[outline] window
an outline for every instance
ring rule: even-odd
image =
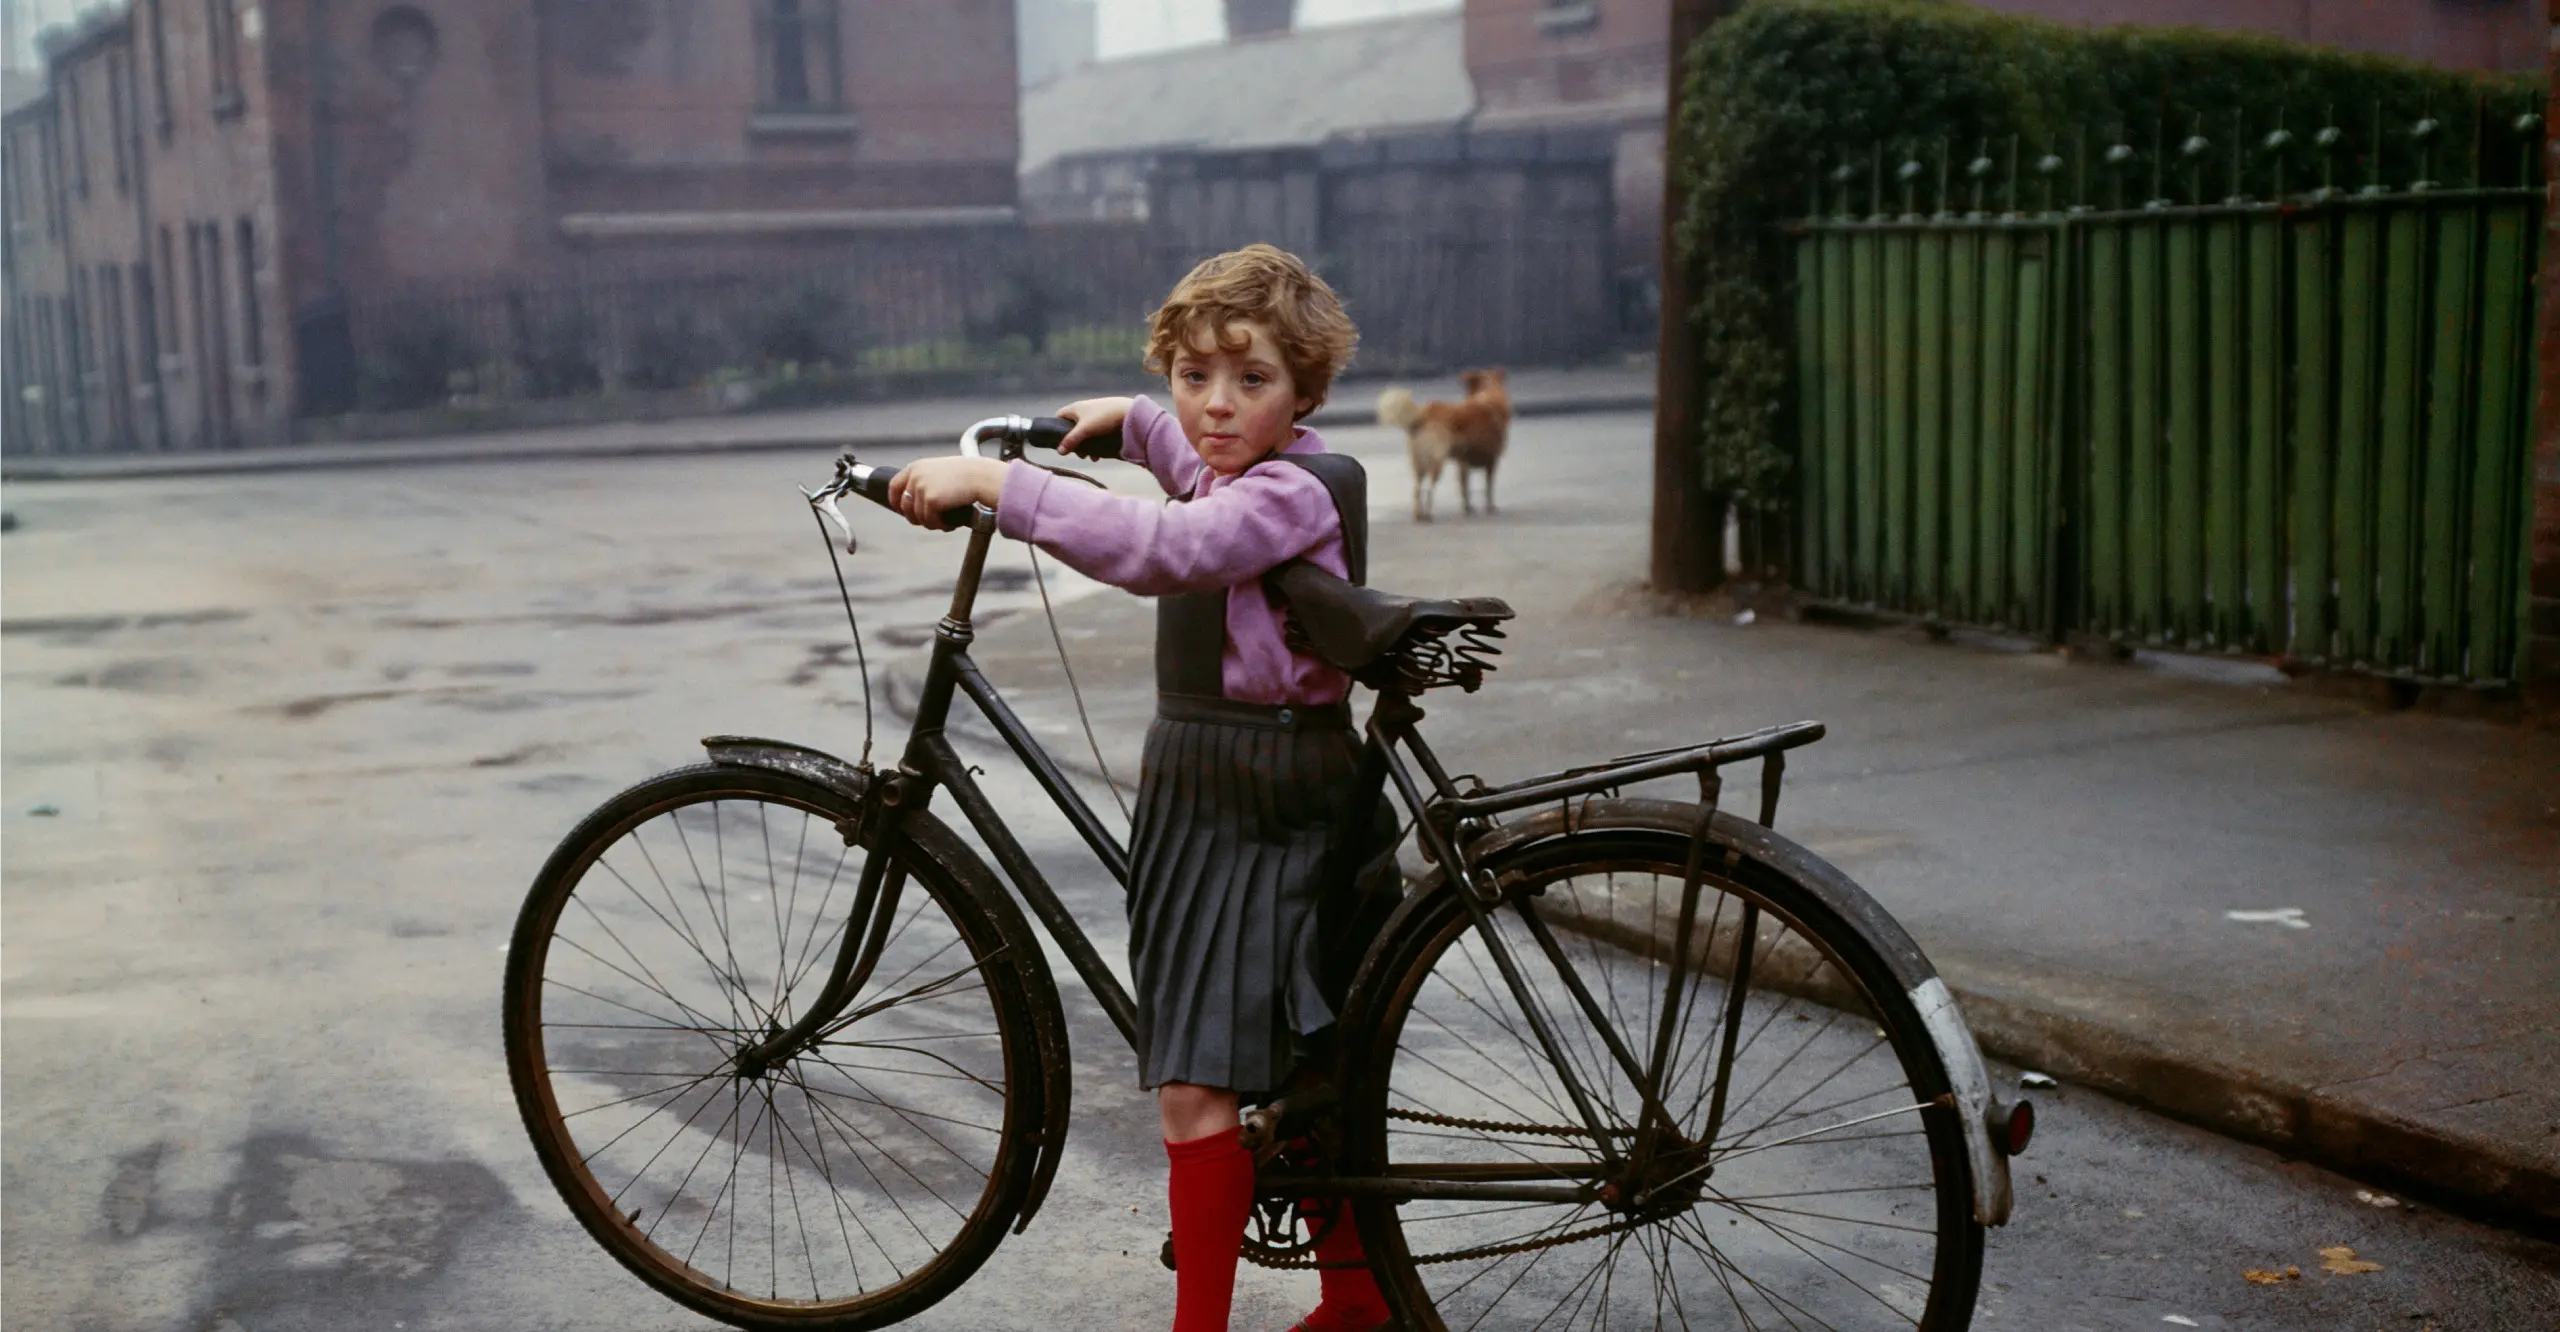
[[[162,376],[158,294],[149,262],[131,264],[130,281],[135,303],[134,324],[139,338],[138,365],[141,380],[152,401],[154,447],[165,447],[166,417],[160,381]]]
[[[165,12],[166,0],[149,0],[149,30],[151,42],[155,99],[155,128],[164,145],[171,141],[174,127],[169,60],[169,45]]]
[[[68,70],[64,72],[60,93],[64,115],[68,122],[69,152],[72,160],[74,188],[77,194],[84,199],[88,196],[90,187],[83,118],[81,112],[80,84]]]
[[[5,172],[9,217],[13,230],[24,231],[32,229],[32,178],[34,174],[26,150],[15,141],[19,136],[13,135],[4,161],[0,161],[0,172]]]
[[[760,98],[762,110],[781,113],[836,112],[842,107],[837,0],[761,0],[757,7]]]
[[[112,141],[112,158],[115,188],[120,196],[131,194],[133,119],[131,115],[128,53],[119,51],[110,55],[107,63],[109,110],[109,131]]]
[[[440,42],[435,24],[414,5],[394,5],[379,15],[372,26],[370,42],[372,58],[377,68],[405,92],[413,91],[436,63]]]
[[[43,124],[44,167],[43,171],[46,218],[46,233],[49,238],[59,238],[64,226],[64,202],[61,189],[63,152],[60,117],[47,116]]]
[[[168,294],[162,303],[164,356],[182,361],[182,342],[179,326],[179,286],[173,238],[170,228],[164,224],[159,231],[160,253],[160,288]]]
[[[1578,32],[1595,26],[1599,17],[1597,0],[1549,0],[1535,18],[1535,24],[1540,31],[1550,33]]]
[[[233,440],[232,364],[230,310],[224,266],[222,226],[217,222],[205,222],[195,229],[201,254],[203,307],[198,313],[203,332],[199,361],[202,370],[199,383],[207,404],[208,441],[227,448]]]
[[[239,42],[240,25],[234,0],[205,0],[207,8],[208,38],[214,112],[219,116],[236,115],[245,103],[241,87]]]
[[[243,330],[242,363],[253,370],[263,365],[263,315],[259,297],[255,232],[251,220],[244,217],[237,221],[237,253],[239,267]]]

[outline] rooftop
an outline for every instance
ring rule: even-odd
[[[1020,168],[1027,173],[1067,156],[1177,147],[1236,149],[1314,145],[1337,133],[1357,130],[1454,124],[1474,110],[1476,96],[1464,62],[1462,12],[1455,11],[1319,28],[1089,64],[1022,93]]]

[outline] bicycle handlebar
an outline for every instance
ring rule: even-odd
[[[984,458],[983,444],[996,442],[1000,460],[1013,461],[1035,446],[1054,450],[1075,425],[1064,417],[999,416],[979,421],[960,433],[957,450],[963,457]],[[839,458],[836,481],[817,491],[803,491],[813,506],[845,534],[850,552],[853,531],[834,501],[845,494],[856,494],[888,508],[890,486],[900,468],[859,463],[849,454]],[[1124,438],[1117,429],[1085,440],[1071,457],[1121,458]],[[962,506],[947,510],[940,516],[946,528],[967,528],[975,522],[975,506]]]
[[[1054,451],[1076,424],[1066,418],[1050,416],[1037,417],[1003,416],[984,419],[961,433],[958,451],[969,457],[984,457],[980,445],[992,441],[998,442],[1000,459],[1014,460],[1033,447]],[[1106,434],[1087,438],[1071,456],[1091,458],[1120,458],[1124,439],[1116,428]]]

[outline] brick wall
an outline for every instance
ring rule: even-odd
[[[841,0],[832,11],[838,60],[812,56],[788,87],[773,74],[772,34],[743,3],[612,6],[580,0],[546,9],[543,69],[547,141],[556,214],[789,211],[1011,205],[1017,136],[1010,0],[962,0],[927,7],[896,0]],[[806,35],[813,45],[831,30],[815,24]]]
[[[349,407],[366,357],[349,330],[352,305],[404,292],[554,284],[603,262],[623,273],[830,261],[851,261],[859,236],[1010,217],[1017,143],[1012,0],[651,0],[135,0],[128,12],[97,19],[52,64],[55,91],[8,118],[10,450],[219,447],[284,439],[292,414]]]
[[[290,346],[291,286],[279,243],[285,230],[278,202],[273,130],[278,107],[270,86],[272,4],[208,4],[198,0],[137,0],[129,21],[146,76],[134,89],[142,133],[149,226],[132,255],[156,273],[168,448],[280,442],[292,411],[296,385]]]
[[[1545,124],[1617,130],[1612,267],[1623,274],[1647,275],[1658,266],[1663,173],[1663,126],[1667,89],[1669,0],[1600,0],[1580,4],[1541,0],[1466,0],[1466,59],[1481,104],[1476,123],[1497,129]]]
[[[293,393],[269,156],[256,7],[140,0],[129,15],[90,27],[49,61],[49,93],[8,120],[9,309],[12,451],[87,451],[219,447],[281,439]]]

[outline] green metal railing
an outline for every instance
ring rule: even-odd
[[[1987,149],[1959,167],[1944,147],[1891,164],[1881,151],[1831,173],[1832,209],[1797,226],[1801,585],[1818,600],[2057,637],[2091,632],[2140,646],[2266,654],[2404,677],[2491,685],[2513,679],[2522,653],[2534,281],[2542,197],[2534,176],[2539,120],[2486,122],[2478,141],[2518,147],[2512,171],[2484,171],[2475,149],[2459,188],[2424,180],[2435,122],[2415,125],[2422,178],[2393,189],[2370,177],[2352,192],[2336,184],[2343,136],[2329,127],[2302,144],[2279,128],[2224,156],[2201,130],[2146,154],[2121,141],[2078,169],[2051,152],[2021,171],[2015,144],[2001,172]],[[2286,188],[2307,150],[2318,155],[2315,190]],[[1917,201],[1934,165],[1934,212]],[[2092,164],[2106,202],[2089,202]]]

